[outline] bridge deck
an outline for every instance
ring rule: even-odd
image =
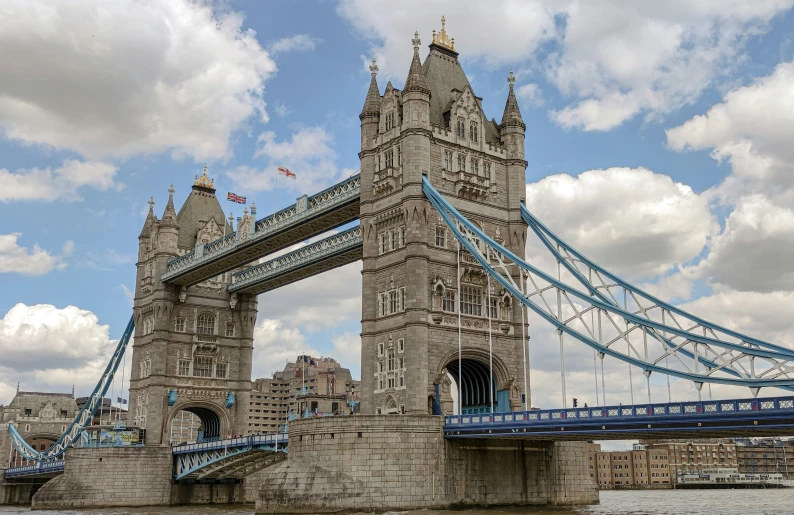
[[[277,463],[285,459],[289,436],[285,434],[272,435],[257,435],[175,447],[172,451],[175,463],[175,479],[196,481],[230,479],[240,479],[261,469]]]
[[[234,274],[227,291],[254,294],[259,294],[362,259],[363,253],[363,245],[360,227],[355,227],[266,262]]]
[[[360,176],[356,175],[315,195],[302,198],[291,206],[256,222],[253,233],[247,234],[233,233],[215,241],[200,246],[193,251],[169,261],[166,272],[162,277],[162,281],[184,286],[192,285],[229,271],[327,231],[334,229],[359,218]]]
[[[64,460],[54,460],[56,461],[45,462],[24,466],[8,468],[4,470],[3,475],[5,479],[9,479],[27,477],[52,477],[63,472],[64,468]]]
[[[516,438],[528,440],[614,440],[618,439],[750,436],[776,436],[794,432],[794,397],[706,401],[543,410],[523,412],[454,416],[446,416],[444,431],[446,438]]]

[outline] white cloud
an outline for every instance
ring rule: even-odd
[[[537,106],[543,105],[543,100],[540,88],[539,88],[538,84],[532,83],[528,83],[517,87],[515,93],[518,98],[528,105]]]
[[[279,319],[267,318],[259,321],[254,330],[254,348],[252,378],[272,377],[272,373],[278,370],[282,370],[287,360],[293,360],[300,354],[320,355],[306,343],[305,338],[299,329],[286,327]],[[263,314],[267,312],[260,309]]]
[[[21,382],[21,390],[67,392],[75,385],[77,395],[89,393],[100,377],[117,342],[110,340],[107,325],[100,324],[96,315],[89,311],[70,306],[60,309],[48,304],[28,305],[19,303],[12,308],[0,319],[0,355],[4,356],[0,363],[0,404],[9,402],[16,388],[16,383]],[[5,387],[12,384],[13,389]]]
[[[294,51],[301,52],[313,51],[315,48],[316,40],[307,34],[296,34],[296,35],[280,39],[268,46],[268,50],[274,55],[286,52],[290,52]]]
[[[255,156],[264,158],[268,161],[263,169],[246,166],[240,166],[226,172],[226,176],[239,188],[248,191],[267,191],[277,188],[291,188],[313,193],[340,180],[345,176],[350,174],[353,170],[340,170],[336,164],[336,154],[332,147],[333,137],[323,127],[302,127],[292,134],[290,140],[278,141],[274,131],[266,131],[258,137]],[[285,166],[298,176],[295,180],[277,175],[277,166]]]
[[[73,242],[68,241],[64,244],[60,255],[54,255],[47,251],[42,249],[38,244],[34,244],[32,248],[21,247],[17,242],[22,233],[11,233],[9,234],[0,234],[0,273],[17,273],[30,276],[43,275],[55,269],[63,270],[67,265],[64,259],[72,254],[74,247]]]
[[[230,155],[229,137],[255,114],[267,121],[263,98],[264,82],[277,71],[275,64],[257,42],[254,31],[242,29],[243,16],[235,11],[214,12],[209,3],[186,0],[140,2],[132,0],[109,2],[91,0],[69,5],[53,0],[9,0],[0,5],[0,100],[0,126],[7,138],[27,144],[38,144],[75,151],[90,158],[117,157],[164,152],[201,159],[217,159]]]
[[[727,93],[722,102],[711,107],[706,114],[696,116],[679,126],[667,131],[668,145],[676,151],[712,149],[712,157],[718,161],[728,160],[733,173],[715,192],[722,200],[733,203],[742,195],[755,191],[763,193],[782,202],[794,202],[794,150],[788,136],[794,132],[794,90],[791,86],[794,81],[794,62],[779,64],[770,75],[759,79],[752,84],[738,88]]]
[[[612,168],[605,170],[591,170],[574,177],[564,174],[547,177],[536,183],[527,185],[527,207],[554,232],[596,262],[617,274],[630,278],[653,277],[666,272],[696,257],[705,246],[714,226],[706,199],[698,195],[688,186],[675,182],[668,176],[655,173],[643,168]],[[548,252],[532,234],[528,238],[527,254],[529,260],[548,260]]]
[[[278,116],[283,118],[284,117],[291,113],[291,111],[287,106],[282,103],[278,103],[275,107],[274,110],[277,115]]]
[[[360,378],[361,372],[361,340],[360,335],[349,332],[346,332],[337,336],[332,339],[333,345],[333,352],[332,356],[343,366],[350,369],[351,373],[354,378]]]
[[[607,130],[643,113],[651,117],[670,112],[697,99],[701,91],[717,78],[730,72],[731,65],[741,58],[741,52],[747,39],[764,31],[769,20],[794,5],[791,0],[731,1],[718,0],[657,2],[629,0],[499,0],[490,2],[441,0],[429,4],[423,0],[406,0],[388,16],[383,16],[386,3],[368,0],[342,0],[337,11],[371,42],[371,52],[386,77],[404,79],[411,56],[410,36],[417,30],[425,43],[430,43],[432,29],[440,29],[438,19],[446,12],[448,34],[456,38],[455,45],[463,59],[480,59],[495,65],[527,61],[544,62],[547,79],[572,99],[572,104],[552,114],[552,118],[563,126],[593,130]],[[548,56],[538,52],[539,46],[553,42],[556,50]],[[417,20],[416,12],[427,13]]]
[[[75,160],[65,160],[61,167],[55,169],[49,168],[11,171],[0,168],[0,183],[4,184],[0,192],[0,202],[21,201],[83,201],[79,190],[86,188],[91,188],[102,191],[106,191],[110,189],[120,190],[123,186],[115,181],[117,167],[111,164],[102,162],[86,162]]]
[[[773,291],[794,291],[794,262],[791,258],[794,253],[794,210],[777,206],[761,195],[757,194],[741,198],[726,220],[724,231],[711,242],[709,254],[689,271],[694,278],[707,279],[721,286],[742,291],[768,292]]]

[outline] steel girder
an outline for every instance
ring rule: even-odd
[[[234,293],[259,294],[362,259],[363,247],[360,226],[331,236],[284,255],[234,274],[227,291]]]
[[[125,330],[99,381],[95,387],[88,401],[78,413],[73,421],[56,442],[47,450],[39,452],[32,448],[17,431],[13,424],[9,424],[9,431],[12,443],[20,456],[27,460],[48,462],[60,457],[75,443],[81,438],[81,434],[85,427],[90,424],[106,393],[111,383],[134,331],[134,317],[131,317]]]
[[[252,262],[262,257],[358,219],[360,198],[360,175],[355,175],[313,196],[301,198],[291,206],[256,222],[250,234],[233,233],[217,240],[203,245],[187,254],[170,260],[161,280],[186,287],[193,285]]]
[[[240,479],[256,471],[279,462],[286,458],[286,449],[277,451],[254,447],[248,445],[244,446],[207,450],[175,455],[175,480],[188,479],[198,480],[207,479]]]
[[[491,238],[454,208],[424,177],[422,190],[466,251],[510,294],[556,328],[561,335],[565,334],[595,349],[602,359],[607,355],[641,368],[648,378],[653,371],[694,381],[699,390],[703,383],[717,383],[750,387],[754,395],[762,387],[770,386],[790,388],[794,385],[794,350],[769,344],[759,345],[757,340],[750,342],[715,338],[706,331],[706,335],[690,332],[688,327],[649,318],[645,312],[635,313],[623,308],[599,289],[594,288],[585,293],[551,276],[531,265]],[[523,277],[517,285],[514,277]],[[710,328],[719,327],[709,323]]]

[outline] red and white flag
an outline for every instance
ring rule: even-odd
[[[292,179],[296,179],[296,174],[292,172],[288,169],[284,167],[279,166],[278,169],[278,174],[283,175],[287,177]]]
[[[234,193],[228,191],[227,196],[227,201],[229,201],[241,204],[246,204],[247,200],[246,197],[238,195]]]

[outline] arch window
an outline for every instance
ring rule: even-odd
[[[217,363],[215,366],[215,377],[217,378],[221,378],[226,379],[227,375],[228,368],[226,363]]]
[[[177,317],[175,321],[175,331],[178,332],[185,332],[185,318],[183,317]]]
[[[446,289],[443,296],[442,303],[442,310],[448,312],[455,312],[455,291],[448,289]]]
[[[472,157],[471,162],[471,168],[470,170],[472,174],[479,175],[479,160]]]
[[[388,131],[394,128],[394,114],[395,113],[391,112],[386,114],[385,123],[386,127],[386,131]]]
[[[206,334],[210,335],[214,334],[215,324],[215,317],[213,314],[204,312],[199,315],[197,321],[197,334]]]
[[[465,172],[466,170],[466,156],[464,155],[458,155],[457,157],[458,171],[461,172]]]
[[[465,136],[465,122],[463,118],[458,118],[456,128],[456,133],[459,138],[464,138]]]
[[[478,142],[478,123],[474,121],[472,121],[470,125],[470,137],[472,142]]]
[[[225,328],[225,336],[228,337],[234,337],[235,335],[235,324],[230,322],[227,322]]]
[[[452,171],[453,169],[453,153],[450,151],[445,151],[444,154],[444,166],[445,170]]]
[[[442,248],[446,248],[446,228],[441,226],[437,226],[435,232],[435,246]]]

